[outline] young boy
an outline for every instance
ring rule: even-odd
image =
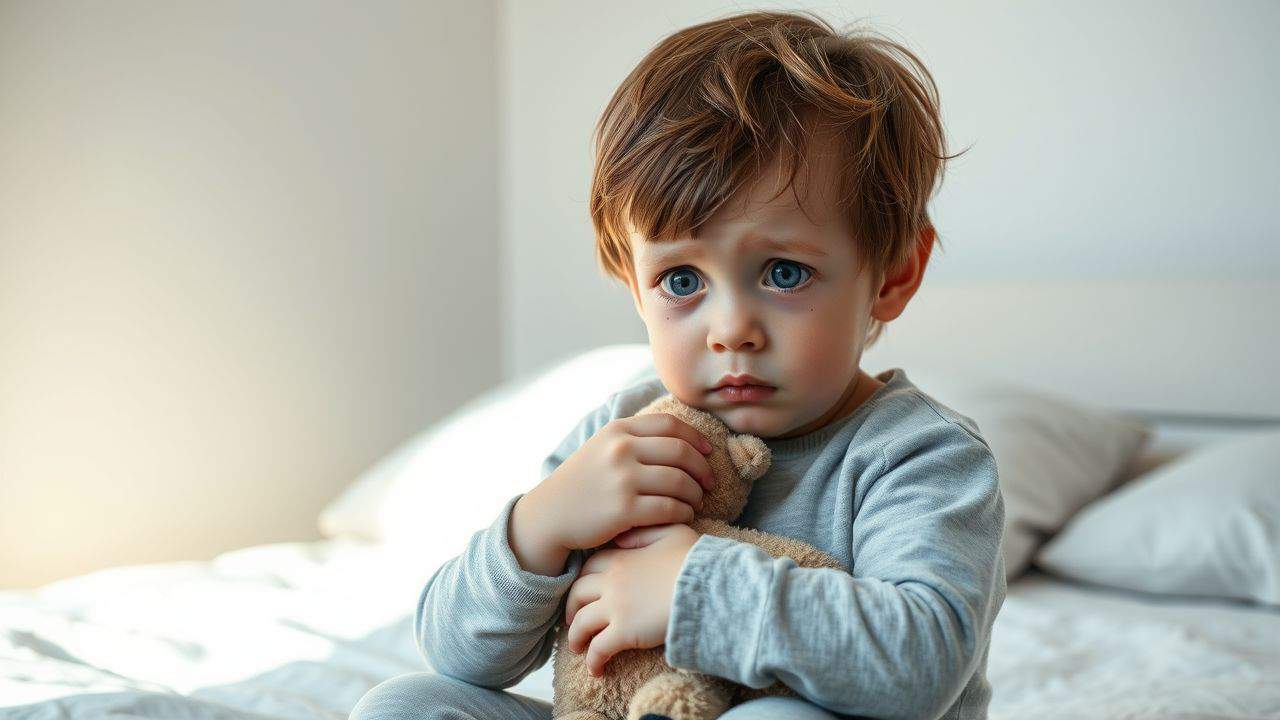
[[[441,568],[422,591],[414,638],[435,672],[394,677],[367,693],[353,718],[550,718],[550,704],[503,691],[549,660],[557,621],[569,623],[569,650],[586,653],[592,673],[608,672],[608,659],[624,649],[663,647],[668,664],[760,688],[781,680],[801,697],[758,699],[730,709],[724,718],[984,718],[992,690],[985,676],[991,628],[1006,591],[1000,548],[1004,509],[993,456],[974,423],[916,388],[899,367],[873,375],[860,370],[861,351],[903,310],[921,282],[935,239],[925,206],[947,157],[932,78],[910,52],[873,34],[838,34],[821,20],[803,14],[752,12],[690,27],[661,42],[621,84],[599,123],[591,206],[601,264],[629,287],[654,353],[654,372],[616,393],[579,423],[543,464],[541,483],[508,502],[490,527],[474,534],[465,552]],[[733,430],[763,437],[772,452],[772,467],[756,484],[738,524],[803,540],[841,559],[848,571],[806,568],[731,539],[699,535],[687,526],[712,480],[701,436],[671,415],[631,416],[666,391],[721,418]]]

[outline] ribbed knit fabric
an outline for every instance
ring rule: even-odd
[[[761,688],[780,680],[811,702],[839,714],[889,718],[985,718],[991,694],[986,671],[991,628],[1007,591],[1000,547],[1004,510],[994,459],[975,422],[917,389],[899,367],[876,376],[886,384],[846,417],[800,437],[768,441],[774,464],[755,484],[738,525],[800,539],[840,559],[848,571],[799,567],[788,558],[774,559],[752,544],[703,535],[689,552],[677,579],[665,649],[667,663]],[[517,496],[510,499],[490,526],[473,534],[464,552],[441,567],[420,594],[414,630],[418,646],[431,667],[454,678],[489,688],[509,688],[548,660],[565,595],[586,555],[572,552],[562,575],[548,578],[519,568],[506,532]],[[589,413],[542,463],[545,478],[609,420],[631,415],[666,390],[651,371]]]

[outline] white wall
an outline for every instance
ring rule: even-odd
[[[28,586],[107,565],[204,557],[237,546],[314,537],[317,512],[355,475],[398,442],[497,379],[499,370],[495,10],[493,2],[249,2],[183,3],[10,0],[0,5],[0,587]]]
[[[864,18],[916,49],[936,77],[953,149],[973,148],[951,166],[933,207],[944,249],[936,253],[925,284],[999,279],[1265,279],[1280,272],[1280,145],[1274,138],[1280,119],[1280,56],[1273,43],[1280,34],[1280,3],[1264,0],[1229,2],[964,2],[727,3],[702,0],[656,0],[641,4],[574,2],[509,2],[505,4],[504,241],[511,291],[503,300],[504,374],[523,371],[570,352],[608,342],[644,340],[644,332],[623,286],[603,279],[595,264],[587,205],[591,130],[617,84],[660,38],[681,27],[751,7],[807,7],[840,24]]]
[[[794,5],[661,0],[640,4],[490,0],[483,2],[238,2],[168,4],[11,0],[0,4],[0,587],[27,586],[116,563],[204,557],[235,546],[314,537],[317,511],[360,471],[404,438],[497,380],[592,346],[645,338],[624,288],[604,279],[595,265],[587,206],[591,129],[617,83],[659,38],[680,27],[749,7]],[[1280,3],[799,3],[840,22],[866,17],[920,51],[937,78],[954,149],[974,147],[951,168],[934,208],[946,250],[936,256],[925,287],[1009,279],[1268,279],[1280,271],[1280,161],[1270,130],[1280,122],[1279,59],[1270,42],[1280,31]]]

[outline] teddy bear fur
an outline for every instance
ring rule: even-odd
[[[590,676],[585,663],[585,653],[574,653],[566,647],[568,629],[561,614],[556,633],[553,666],[553,718],[565,720],[713,720],[734,704],[765,695],[796,695],[780,681],[764,689],[748,688],[714,676],[673,668],[665,662],[664,647],[624,651],[612,656],[600,677]],[[774,557],[787,556],[803,567],[828,567],[846,570],[838,560],[801,541],[731,525],[745,507],[753,482],[764,474],[770,464],[769,448],[756,436],[732,433],[718,417],[686,405],[668,393],[645,406],[637,414],[668,412],[696,429],[714,448],[707,458],[718,483],[703,495],[703,508],[689,526],[700,533],[726,537],[756,545]]]

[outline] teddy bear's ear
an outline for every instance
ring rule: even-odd
[[[727,447],[729,455],[741,478],[745,480],[753,481],[764,475],[771,463],[771,454],[769,449],[761,439],[752,435],[740,434],[730,436],[727,440]]]

